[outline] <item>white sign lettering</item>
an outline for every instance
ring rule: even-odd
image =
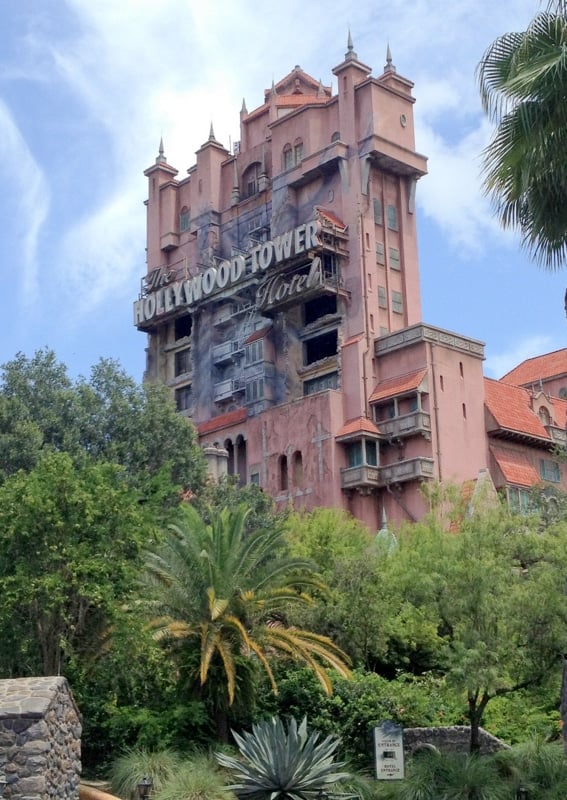
[[[134,325],[139,326],[153,319],[182,307],[191,307],[217,292],[239,283],[246,276],[246,258],[240,255],[222,262],[216,267],[211,267],[191,278],[168,283],[164,279],[164,267],[150,273],[151,280],[146,279],[147,295],[134,302]],[[251,274],[265,270],[322,245],[319,239],[320,225],[319,221],[311,221],[253,248],[249,252]],[[313,261],[309,275],[295,276],[286,283],[284,276],[274,279],[279,282],[277,286],[264,282],[258,291],[265,287],[266,300],[262,308],[272,304],[276,297],[282,300],[300,293],[304,287],[315,285],[314,280],[321,280],[320,258]]]

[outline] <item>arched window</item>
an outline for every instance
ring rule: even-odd
[[[288,463],[286,454],[279,457],[279,486],[280,490],[287,491],[288,487]]]
[[[180,210],[179,221],[179,228],[180,232],[188,231],[190,224],[190,217],[188,208],[185,206]]]
[[[333,133],[331,137],[331,141],[332,143],[336,142],[340,140],[340,132],[338,131],[333,132]]]
[[[250,197],[258,193],[259,189],[259,180],[261,165],[257,162],[250,165],[245,171],[243,175],[243,199]]]
[[[294,141],[294,162],[296,165],[300,163],[303,157],[303,143],[300,137]]]
[[[293,483],[295,487],[301,488],[303,485],[303,466],[302,455],[301,451],[295,451],[292,458]]]
[[[294,166],[293,151],[291,144],[288,143],[284,146],[283,151],[283,169],[286,170],[290,169]]]

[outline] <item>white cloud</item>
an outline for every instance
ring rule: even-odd
[[[17,249],[21,254],[21,262],[17,265],[22,271],[22,284],[24,303],[29,306],[36,298],[38,286],[38,260],[36,256],[39,236],[48,213],[49,205],[49,192],[43,172],[36,162],[14,119],[5,103],[0,100],[0,173],[2,177],[3,192],[12,199],[8,207],[9,219],[3,218],[4,231],[14,240],[21,240],[21,246]]]
[[[552,338],[548,336],[536,335],[519,340],[513,348],[507,351],[494,354],[487,355],[485,363],[485,372],[489,377],[500,378],[523,361],[530,358],[549,352],[555,349],[555,344]]]

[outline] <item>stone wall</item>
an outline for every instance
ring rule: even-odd
[[[62,677],[41,677],[6,680],[0,680],[0,774],[4,775],[7,782],[3,797],[13,800],[79,800],[80,758],[80,740],[82,729],[80,716],[66,679]]]
[[[424,745],[431,745],[443,752],[469,752],[470,726],[446,726],[445,727],[417,728],[404,728],[404,748],[406,755],[410,755]],[[486,755],[508,747],[505,743],[481,728],[479,733],[480,745],[480,754]]]

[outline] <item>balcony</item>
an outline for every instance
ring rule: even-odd
[[[243,378],[233,378],[215,384],[213,388],[213,398],[214,402],[221,402],[234,396],[236,393],[245,391],[245,384]]]
[[[345,468],[341,470],[341,489],[380,488],[386,485],[430,478],[434,477],[434,463],[432,459],[424,457],[417,457],[385,466],[377,467],[367,465]]]
[[[212,359],[214,364],[230,363],[236,354],[241,353],[243,349],[239,344],[238,340],[229,340],[213,347],[212,350]]]
[[[431,420],[429,412],[417,411],[405,415],[382,421],[377,422],[380,432],[384,438],[389,440],[419,435],[423,435],[425,439],[430,440],[431,436]]]
[[[564,447],[567,446],[567,430],[563,428],[558,427],[551,425],[545,426],[554,444],[559,445]]]

